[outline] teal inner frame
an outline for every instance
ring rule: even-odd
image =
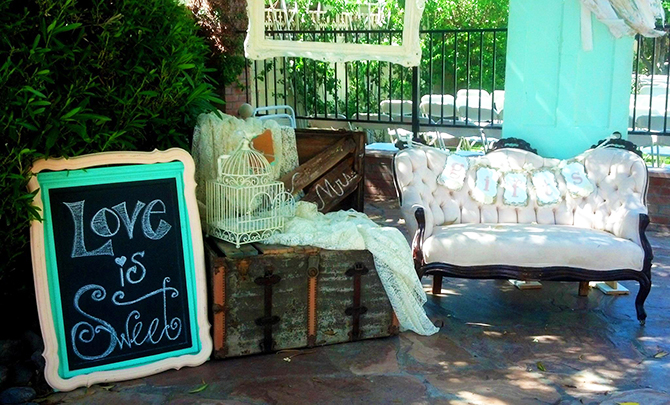
[[[184,164],[177,162],[119,166],[37,173],[37,178],[41,191],[43,207],[44,247],[46,258],[46,268],[53,321],[57,339],[59,364],[58,373],[64,379],[79,375],[102,371],[132,368],[156,362],[168,358],[197,353],[201,350],[199,335],[197,308],[195,270],[191,229],[184,193]],[[191,347],[144,357],[77,370],[69,370],[60,290],[50,206],[49,191],[58,188],[86,186],[104,184],[156,180],[161,179],[176,179],[177,197],[181,222],[180,225],[182,237],[186,284],[188,299],[189,325],[191,333]]]

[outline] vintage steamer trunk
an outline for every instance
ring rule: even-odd
[[[208,237],[205,244],[210,284],[210,314],[213,326],[214,358],[222,358],[259,353],[269,353],[277,350],[310,347],[394,335],[398,333],[398,323],[375,269],[372,255],[367,251],[335,251],[309,247],[293,247],[257,244],[245,245],[238,249],[232,245]]]

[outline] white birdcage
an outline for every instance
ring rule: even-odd
[[[268,160],[260,153],[252,148],[248,139],[244,139],[232,155],[219,157],[218,174],[217,179],[207,181],[206,189],[208,234],[234,244],[239,248],[241,244],[263,241],[283,228],[285,217],[295,215],[295,202],[293,196],[285,191],[283,183],[272,179],[272,172]]]

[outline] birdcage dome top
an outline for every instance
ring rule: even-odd
[[[253,149],[248,139],[243,139],[238,147],[231,156],[225,157],[220,167],[219,180],[225,184],[242,186],[264,184],[268,183],[272,181],[272,173],[270,164],[263,154]]]

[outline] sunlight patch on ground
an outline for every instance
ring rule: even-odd
[[[441,296],[443,297],[449,295],[458,296],[462,295],[462,294],[451,289],[441,289],[441,293],[437,294],[432,294],[431,292],[433,287],[429,284],[431,283],[425,284],[424,282],[424,291],[428,293],[431,293],[432,295],[440,297]]]
[[[611,379],[598,374],[591,370],[585,370],[576,374],[572,377],[573,385],[580,390],[594,392],[599,392],[612,391],[616,389]]]
[[[638,337],[637,340],[641,342],[650,343],[670,343],[670,337],[659,337],[661,336],[653,337],[649,336],[645,337],[644,336],[642,337]]]
[[[536,336],[530,336],[529,338],[530,340],[531,338],[534,343],[559,343],[564,344],[565,342],[563,338],[559,336],[553,335],[538,335]]]
[[[473,326],[490,327],[492,327],[492,325],[486,323],[470,322],[466,322],[466,325]]]
[[[626,373],[626,372],[619,370],[615,370],[611,365],[607,367],[609,368],[596,368],[595,371],[599,375],[604,378],[613,379],[620,379],[625,377]]]
[[[586,355],[582,356],[582,359],[591,362],[604,362],[608,360],[605,356],[597,354],[592,354],[590,355]]]
[[[516,369],[507,374],[506,376],[509,381],[509,383],[527,391],[554,392],[554,388],[541,381],[544,376],[541,372],[527,372],[526,370]]]
[[[441,366],[444,370],[445,371],[449,371],[449,370],[453,371],[454,368],[462,367],[466,367],[470,365],[469,363],[462,361],[456,361],[452,362],[446,361],[439,361],[438,360],[437,365]]]
[[[505,405],[509,403],[498,399],[482,395],[467,391],[461,391],[457,393],[462,399],[449,402],[452,404],[472,404],[501,405]]]
[[[583,347],[573,346],[568,348],[566,348],[562,350],[566,353],[574,354],[578,354],[583,352]]]

